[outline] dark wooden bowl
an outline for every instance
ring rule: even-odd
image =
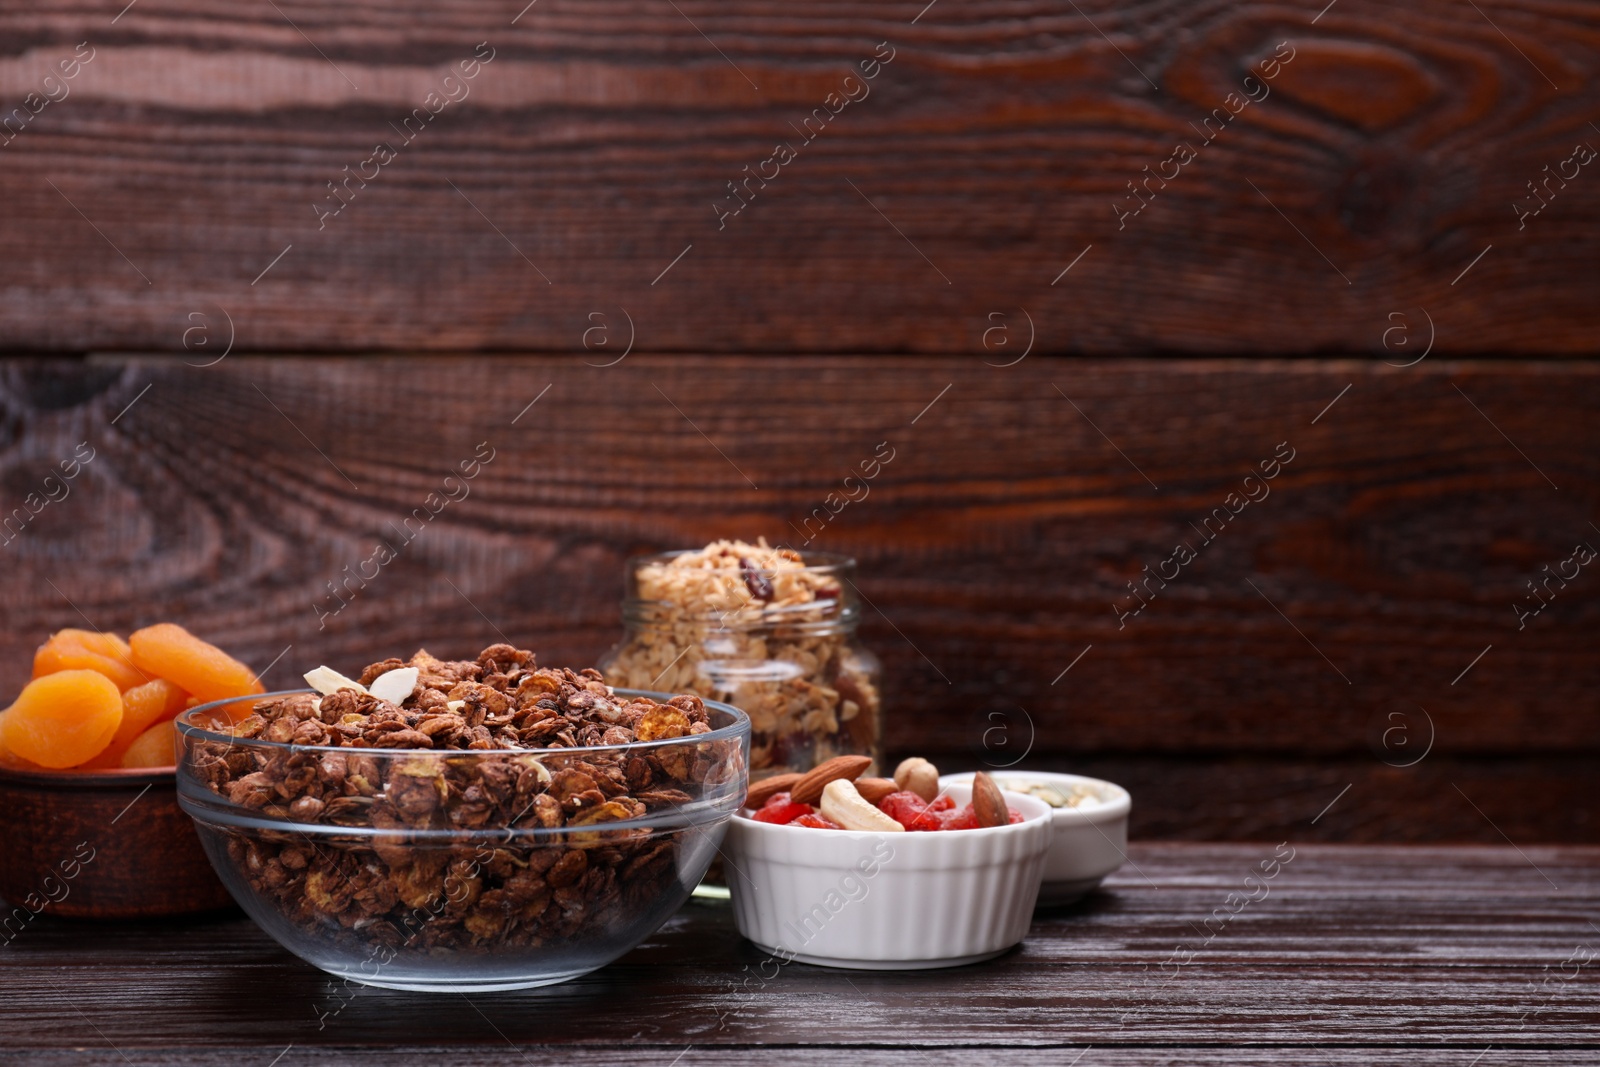
[[[209,911],[232,906],[232,898],[216,876],[202,848],[192,822],[178,805],[173,769],[42,772],[0,765],[0,897],[4,897],[9,930],[42,911],[55,916],[100,919],[140,918]]]

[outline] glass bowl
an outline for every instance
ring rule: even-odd
[[[541,749],[445,750],[310,746],[231,736],[216,725],[208,704],[179,716],[178,802],[193,819],[212,864],[243,910],[287,950],[330,974],[365,984],[410,990],[468,992],[526,988],[565,981],[596,970],[631,950],[677,910],[706,872],[747,789],[750,721],[737,707],[706,701],[710,732],[622,745]],[[668,700],[668,694],[616,688],[618,697]],[[553,828],[541,820],[566,800]],[[577,796],[598,786],[605,801]]]

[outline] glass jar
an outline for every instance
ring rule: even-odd
[[[855,561],[841,556],[724,542],[699,550],[641,557],[629,561],[623,605],[625,636],[598,664],[610,685],[664,692],[690,692],[745,710],[752,722],[750,776],[752,781],[787,771],[803,772],[836,755],[857,754],[872,757],[874,774],[881,760],[880,662],[856,643],[862,603],[854,584]]]

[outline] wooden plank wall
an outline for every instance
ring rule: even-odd
[[[809,5],[543,1],[243,5],[141,0],[134,6],[0,4],[0,483],[9,515],[85,442],[95,457],[4,545],[0,685],[16,688],[30,647],[50,628],[177,616],[286,678],[321,661],[354,663],[417,643],[462,653],[504,631],[556,660],[591,660],[613,640],[623,559],[728,534],[786,536],[883,439],[898,458],[814,543],[858,555],[875,610],[864,630],[889,667],[893,749],[975,763],[997,712],[1042,764],[1107,773],[1136,791],[1139,835],[1273,837],[1351,788],[1306,834],[1334,840],[1594,840],[1597,759],[1594,577],[1582,568],[1535,617],[1529,587],[1599,538],[1594,297],[1600,185],[1589,173],[1600,7],[1549,2],[1035,4],[953,0]],[[498,458],[356,602],[320,621],[315,599],[483,440]],[[1137,617],[1128,589],[1286,443],[1295,458]]]
[[[141,0],[124,14],[79,2],[0,5],[0,98],[13,108],[84,41],[93,57],[1,149],[6,228],[0,344],[41,349],[178,349],[193,312],[231,315],[241,346],[258,350],[577,349],[592,313],[631,315],[641,347],[659,351],[975,351],[994,313],[1032,315],[1042,347],[1065,352],[1373,352],[1396,313],[1432,316],[1441,352],[1585,353],[1600,322],[1592,295],[1600,184],[1572,157],[1581,141],[1600,148],[1593,94],[1600,61],[1600,8],[1554,0],[1291,3],[954,0],[808,4],[561,0],[508,0],[247,4]],[[494,58],[469,81],[444,79],[477,52]]]
[[[574,357],[466,359],[415,356],[292,360],[233,357],[206,369],[176,359],[11,362],[6,381],[9,494],[22,493],[86,440],[96,457],[9,545],[2,678],[14,687],[36,635],[65,624],[124,629],[148,618],[179,617],[264,666],[285,683],[321,661],[350,668],[425,643],[436,653],[468,653],[506,634],[558,662],[590,662],[618,637],[622,565],[628,554],[737,534],[787,540],[856,464],[888,441],[894,457],[864,498],[836,515],[811,545],[856,554],[871,604],[864,638],[888,663],[892,749],[1001,763],[1031,743],[1034,762],[1107,768],[1150,800],[1145,826],[1170,834],[1272,833],[1291,812],[1307,820],[1347,782],[1358,785],[1320,828],[1331,836],[1499,838],[1463,792],[1507,832],[1574,838],[1590,832],[1600,662],[1593,654],[1597,576],[1584,569],[1535,616],[1529,589],[1584,542],[1599,545],[1600,458],[1592,446],[1600,383],[1590,364],[1423,363],[1402,371],[1363,361],[1164,361],[1031,358],[1006,369],[955,356],[893,359],[635,356],[601,369]],[[392,530],[485,442],[494,459],[406,546]],[[401,553],[345,606],[328,589],[373,555],[381,538]],[[1141,609],[1128,587],[1149,569],[1178,574]],[[1198,556],[1180,569],[1168,562],[1181,542]],[[1270,482],[1246,477],[1278,462]]]

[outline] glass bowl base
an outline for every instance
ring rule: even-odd
[[[591,973],[600,967],[588,967],[564,973],[544,974],[523,978],[509,977],[486,980],[464,976],[458,980],[442,980],[436,977],[430,978],[398,976],[392,977],[376,976],[363,972],[346,973],[332,968],[321,967],[330,975],[350,982],[373,987],[417,992],[452,993],[482,993],[521,990],[559,984]]]

